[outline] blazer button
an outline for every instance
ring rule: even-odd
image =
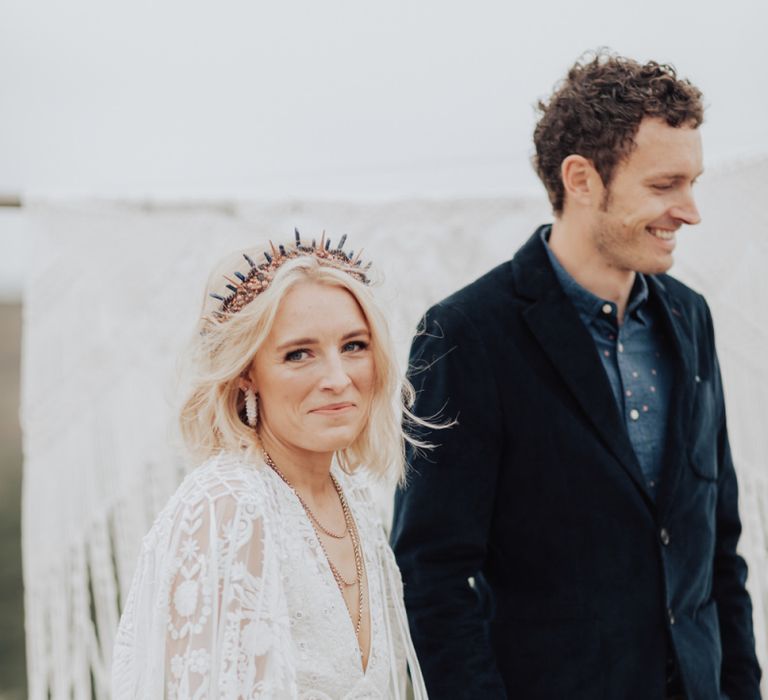
[[[667,529],[665,528],[661,528],[660,533],[660,539],[663,545],[668,546],[670,541],[670,537]]]
[[[668,608],[668,618],[670,625],[674,625],[675,623],[675,618],[673,612],[671,608]]]

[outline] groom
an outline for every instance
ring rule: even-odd
[[[709,310],[703,297],[667,275],[680,227],[700,222],[692,191],[703,166],[699,126],[704,118],[700,91],[669,67],[602,54],[574,66],[541,112],[535,131],[536,167],[552,203],[555,223],[540,227],[514,257],[427,311],[412,349],[411,362],[417,415],[456,421],[455,426],[426,433],[435,449],[411,453],[408,485],[397,494],[392,540],[403,576],[410,626],[431,698],[550,700],[758,700],[761,671],[756,660],[745,564],[736,552],[740,531],[736,478],[729,449],[722,390]]]

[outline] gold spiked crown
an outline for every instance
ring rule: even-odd
[[[235,279],[225,276],[228,294],[224,295],[211,292],[211,297],[221,302],[219,309],[212,312],[213,319],[221,322],[240,310],[268,288],[277,270],[288,261],[304,256],[311,256],[326,261],[349,274],[359,281],[366,285],[370,283],[367,272],[372,263],[362,264],[361,256],[362,250],[355,254],[354,250],[347,253],[343,249],[347,236],[342,236],[337,246],[333,248],[324,231],[318,244],[314,238],[309,245],[302,242],[299,231],[295,228],[295,243],[288,246],[281,244],[276,246],[270,241],[271,254],[264,251],[265,262],[258,264],[247,254],[242,254],[249,267],[246,273],[234,272]]]

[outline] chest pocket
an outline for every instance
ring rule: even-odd
[[[720,414],[718,402],[715,393],[714,383],[710,380],[697,376],[690,430],[690,439],[689,460],[692,468],[696,475],[703,479],[714,481],[718,478],[718,433],[720,425]]]

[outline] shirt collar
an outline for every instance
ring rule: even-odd
[[[615,315],[616,307],[615,303],[598,297],[583,287],[566,271],[549,246],[548,239],[551,232],[551,226],[546,226],[541,233],[541,238],[549,259],[559,283],[583,319],[591,321],[605,316],[604,308],[607,303],[611,306]],[[634,284],[631,290],[625,315],[633,317],[642,322],[646,323],[644,307],[649,295],[648,285],[644,275],[636,273]]]

